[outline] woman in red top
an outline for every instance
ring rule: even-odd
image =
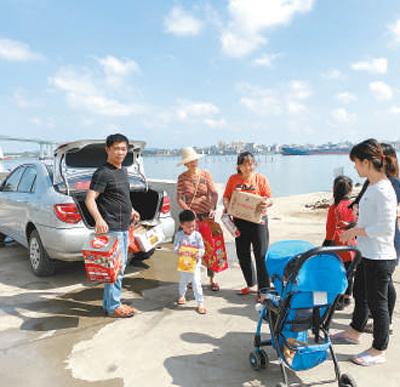
[[[351,200],[349,199],[352,189],[352,180],[345,176],[339,176],[334,179],[333,190],[334,204],[331,205],[329,209],[326,224],[326,237],[323,246],[337,246],[350,245],[354,246],[356,243],[354,237],[352,240],[345,244],[340,240],[342,233],[347,229],[353,226],[356,220],[353,212],[351,208]],[[345,306],[350,304],[353,284],[353,276],[351,276],[346,292],[342,297],[337,307],[338,310],[342,310]],[[339,254],[347,271],[354,257],[354,252],[345,252]]]
[[[227,183],[223,197],[223,203],[226,212],[234,189],[262,196],[266,199],[260,206],[263,216],[262,220],[259,224],[240,219],[234,218],[234,222],[240,232],[240,236],[235,239],[237,255],[247,286],[240,290],[239,294],[246,295],[257,290],[253,289],[258,283],[258,290],[269,287],[270,283],[265,264],[265,256],[268,248],[269,240],[269,235],[266,211],[272,202],[268,200],[272,195],[267,178],[255,171],[256,163],[254,156],[249,152],[243,152],[238,156],[237,163],[237,174],[231,175]],[[251,258],[251,246],[252,246],[256,262],[257,274],[257,281],[255,280],[254,269]]]

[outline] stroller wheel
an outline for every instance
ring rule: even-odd
[[[253,369],[256,370],[264,369],[268,366],[269,362],[269,359],[267,353],[263,350],[261,349],[257,352],[251,352],[249,356],[249,361]]]
[[[354,379],[351,375],[343,373],[340,377],[339,380],[339,387],[356,387],[357,385]]]

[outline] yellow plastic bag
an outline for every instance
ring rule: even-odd
[[[197,260],[196,258],[198,253],[198,249],[194,247],[188,246],[182,246],[179,248],[178,255],[179,253],[178,260],[177,271],[185,272],[194,273],[196,268]]]

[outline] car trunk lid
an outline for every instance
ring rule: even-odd
[[[53,183],[59,190],[64,192],[69,195],[71,190],[88,189],[87,185],[94,171],[105,163],[107,158],[104,140],[81,140],[60,145],[55,151],[54,155],[53,170]],[[128,153],[122,165],[127,168],[131,183],[141,185],[142,182],[147,189],[147,181],[144,174],[142,158],[142,153],[146,143],[142,141],[129,141],[129,148]],[[74,187],[72,183],[79,180],[82,184]]]

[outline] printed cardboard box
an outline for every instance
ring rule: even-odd
[[[261,212],[257,208],[259,204],[266,200],[263,197],[249,193],[239,191],[235,190],[232,194],[228,209],[228,214],[236,218],[246,220],[255,223],[260,223],[262,218]]]
[[[100,235],[92,234],[83,247],[82,252],[84,258],[86,273],[88,280],[91,281],[105,283],[114,283],[122,267],[122,258],[119,246],[119,241],[117,236],[112,234]]]
[[[154,248],[165,240],[165,236],[162,229],[162,225],[158,225],[150,229],[147,229],[143,227],[140,227],[134,230],[134,236],[135,240],[138,244],[142,252],[147,252]]]

